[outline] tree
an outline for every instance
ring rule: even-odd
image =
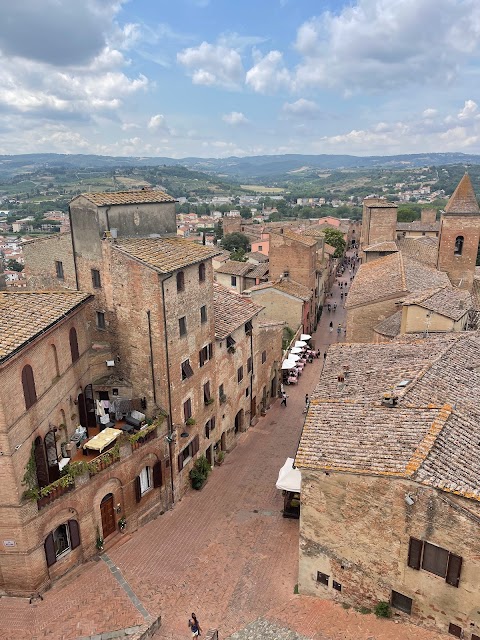
[[[245,256],[245,252],[242,248],[237,250],[230,253],[230,259],[234,261],[245,262],[247,261],[247,257]]]
[[[24,265],[20,264],[17,260],[13,259],[9,259],[7,262],[7,269],[15,271],[20,272],[24,269]]]
[[[345,250],[346,243],[344,239],[343,234],[341,231],[335,229],[327,228],[324,233],[325,235],[325,242],[332,246],[336,249],[334,256],[336,259],[342,256]]]
[[[252,217],[252,213],[249,207],[244,206],[240,208],[240,216],[244,219],[251,219]]]
[[[243,250],[244,252],[248,251],[249,245],[249,241],[246,235],[239,232],[236,232],[225,235],[222,240],[222,247],[228,251],[236,251]]]

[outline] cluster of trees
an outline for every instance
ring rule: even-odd
[[[334,256],[336,259],[342,256],[345,250],[346,242],[341,231],[331,228],[327,228],[324,233],[325,237],[325,242],[330,245],[336,249]]]

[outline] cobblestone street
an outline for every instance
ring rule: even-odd
[[[278,472],[288,456],[294,456],[302,427],[305,394],[313,390],[324,362],[321,356],[306,367],[297,386],[287,386],[288,401],[285,408],[277,400],[256,425],[240,436],[237,447],[226,456],[224,464],[214,470],[204,488],[198,492],[192,491],[171,510],[133,534],[121,537],[120,543],[107,550],[106,561],[90,562],[69,574],[44,595],[44,600],[30,604],[25,599],[5,598],[0,600],[1,639],[60,638],[67,640],[142,624],[148,616],[162,616],[162,625],[155,637],[174,640],[190,638],[187,622],[192,611],[196,613],[203,629],[218,628],[222,640],[233,634],[232,640],[259,640],[264,637],[279,640],[434,640],[439,634],[346,610],[336,603],[294,595],[298,558],[298,521],[282,518],[283,497],[275,487]],[[337,302],[337,313],[324,313],[314,338],[316,347],[323,351],[329,343],[338,341],[337,330],[329,332],[329,322],[344,324],[344,313],[339,286],[335,283],[331,300]]]

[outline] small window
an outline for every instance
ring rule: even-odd
[[[245,396],[248,397],[249,395],[249,388],[247,387],[245,391]]]
[[[197,434],[193,439],[180,453],[178,457],[178,470],[181,471],[191,459],[199,450],[199,437]]]
[[[27,411],[31,406],[37,402],[36,390],[35,385],[33,370],[30,365],[25,365],[23,369],[21,374],[23,390],[25,405]]]
[[[182,380],[184,380],[193,376],[193,370],[190,364],[189,359],[186,360],[181,363]]]
[[[328,586],[329,580],[329,575],[323,573],[319,571],[317,571],[317,582],[326,586]]]
[[[263,245],[259,245],[258,248],[258,250],[260,253],[263,249]]]
[[[148,467],[143,468],[139,476],[140,480],[140,491],[141,495],[145,494],[149,490],[152,488],[152,468],[147,466]]]
[[[234,348],[234,345],[237,343],[231,335],[227,337],[226,342],[227,348]]]
[[[62,280],[64,279],[64,275],[63,262],[61,261],[55,261],[56,276],[57,278]]]
[[[202,306],[200,309],[201,321],[202,324],[207,322],[207,308],[206,306]]]
[[[224,386],[222,383],[219,387],[218,395],[220,400],[225,396],[224,390]]]
[[[79,358],[79,351],[77,335],[76,328],[72,327],[69,332],[69,338],[71,354],[72,363],[75,363]]]
[[[448,633],[458,638],[462,638],[462,628],[456,624],[450,623],[449,626]]]
[[[92,283],[93,287],[96,288],[101,288],[101,278],[99,270],[95,269],[91,269]]]
[[[262,364],[266,362],[267,356],[267,352],[264,350],[262,353],[262,360],[261,358]]]
[[[184,418],[185,422],[191,418],[192,416],[192,407],[191,398],[189,398],[184,402],[183,406]]]
[[[209,344],[204,346],[199,352],[199,366],[202,367],[208,361],[213,358],[213,343],[209,343]]]
[[[205,425],[205,438],[210,438],[211,433],[215,428],[215,417],[212,417]]]
[[[243,366],[240,366],[237,371],[237,382],[240,383],[243,379]]]
[[[412,606],[413,602],[412,599],[398,592],[392,590],[391,599],[391,603],[392,607],[397,609],[407,614],[411,614]]]
[[[55,548],[55,554],[57,559],[65,553],[70,550],[70,539],[69,532],[67,524],[61,524],[53,533]]]
[[[205,264],[200,262],[198,270],[199,272],[199,282],[204,282],[205,280],[206,271]]]
[[[455,240],[454,255],[459,256],[461,256],[463,251],[464,240],[464,236],[457,236]]]
[[[250,373],[252,370],[252,359],[250,356],[247,360],[247,373]]]
[[[247,321],[245,324],[244,329],[245,327],[245,334],[250,336],[253,329],[253,326],[251,321]]]
[[[235,275],[234,277],[232,274],[231,279],[231,286],[234,287],[235,287],[237,283],[237,279]]]
[[[333,579],[332,585],[333,589],[334,589],[340,592],[342,591],[342,585],[336,581],[334,580]]]
[[[101,329],[105,329],[106,328],[105,319],[105,313],[103,312],[98,312],[97,310],[96,315],[96,320],[97,328]]]
[[[184,273],[185,272],[182,271],[178,272],[176,277],[177,285],[177,292],[183,292],[185,288],[185,284]]]
[[[204,400],[205,404],[210,403],[211,398],[210,387],[210,383],[208,380],[203,386]]]
[[[179,333],[180,337],[185,336],[187,333],[186,316],[179,318]]]
[[[449,552],[447,550],[427,542],[425,541],[424,546],[422,564],[422,568],[443,578],[447,577],[446,576]]]

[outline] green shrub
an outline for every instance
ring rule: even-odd
[[[385,601],[381,601],[379,602],[378,602],[374,609],[374,612],[377,617],[384,618],[390,618],[391,616],[391,609],[389,603]]]
[[[193,467],[191,470],[189,475],[191,480],[192,488],[199,490],[205,482],[211,470],[211,467],[208,461],[204,455],[201,455],[195,462]]]
[[[362,614],[369,614],[372,612],[371,609],[370,609],[366,607],[362,606],[358,608],[357,611]]]

